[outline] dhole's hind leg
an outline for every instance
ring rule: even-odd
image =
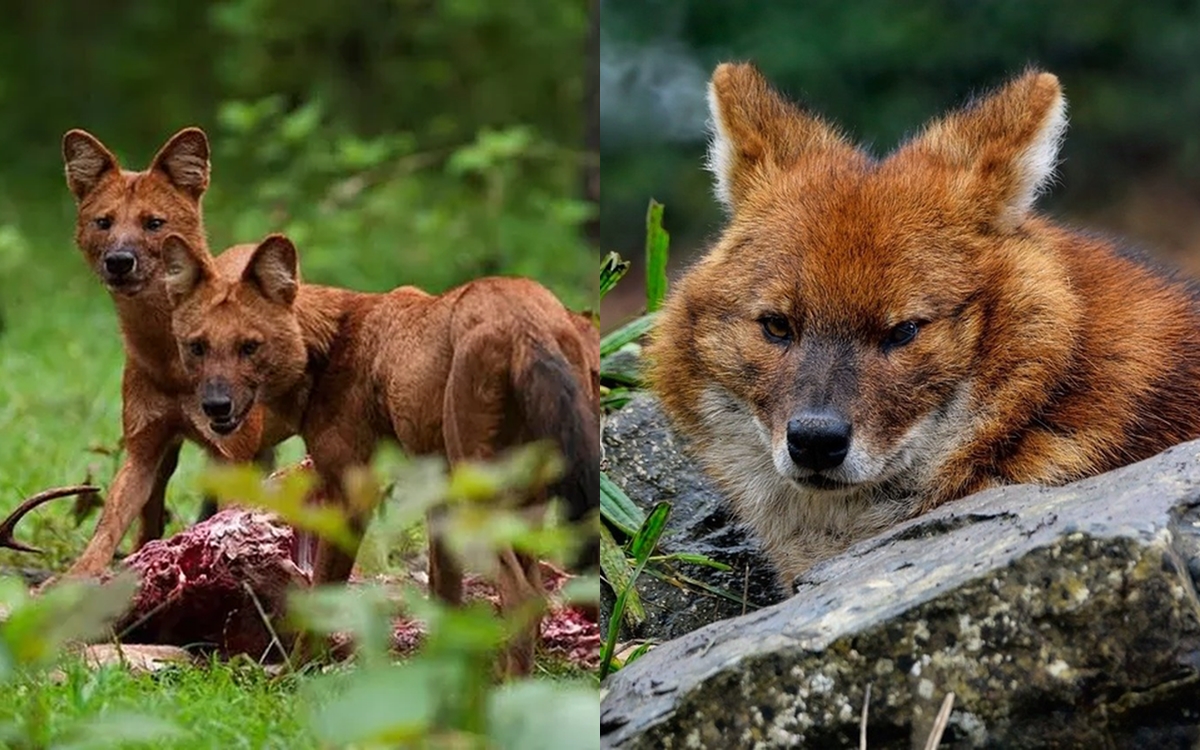
[[[506,676],[524,676],[532,671],[541,618],[541,608],[542,587],[539,563],[535,557],[506,548],[499,557],[499,574],[498,586],[500,597],[501,610],[508,622],[516,625],[516,631],[509,640],[504,656],[503,669]]]
[[[162,538],[165,527],[165,494],[170,479],[176,469],[181,445],[177,444],[166,452],[157,472],[150,498],[140,513],[140,523],[139,534],[134,548],[135,552],[150,541]]]
[[[439,530],[440,520],[444,513],[438,510],[433,510],[427,516],[427,527],[429,539],[429,566],[428,570],[430,592],[442,601],[452,605],[459,605],[462,601],[462,589],[463,571],[461,565],[448,546]]]
[[[512,338],[506,333],[490,337],[484,331],[458,342],[447,384],[443,409],[443,434],[447,457],[452,466],[464,460],[489,460],[497,454],[501,434],[511,387]],[[497,585],[500,593],[501,609],[507,620],[518,628],[508,643],[499,666],[507,676],[525,675],[531,671],[540,623],[540,602],[542,591],[539,564],[535,557],[507,548],[498,555]],[[434,535],[431,534],[430,577],[433,591],[450,590],[451,584],[444,574],[435,577]],[[455,585],[461,587],[462,568],[454,564]]]

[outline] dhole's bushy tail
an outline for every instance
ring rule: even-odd
[[[579,521],[599,508],[599,476],[600,472],[599,419],[585,390],[585,384],[580,382],[562,353],[550,350],[539,341],[527,339],[517,349],[511,375],[518,404],[531,437],[536,440],[550,440],[557,446],[565,463],[563,476],[548,489],[565,501],[568,520]],[[598,568],[599,537],[592,537],[581,551],[574,566],[578,569]]]

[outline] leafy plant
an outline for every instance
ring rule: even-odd
[[[571,746],[585,747],[599,722],[599,697],[594,685],[522,680],[497,689],[492,672],[499,649],[538,612],[526,610],[498,619],[484,602],[454,608],[427,597],[423,591],[408,585],[398,595],[380,586],[361,585],[295,592],[288,606],[297,626],[316,634],[348,633],[356,646],[358,668],[314,677],[303,692],[314,705],[311,729],[326,746],[552,748],[553,737],[573,736]],[[580,535],[562,526],[532,527],[518,508],[505,506],[504,498],[549,484],[563,468],[555,450],[544,444],[532,444],[493,462],[464,462],[448,472],[442,459],[404,460],[391,466],[386,477],[368,469],[347,480],[352,505],[362,513],[378,502],[384,485],[397,487],[387,514],[396,523],[418,522],[432,506],[440,507],[440,528],[453,548],[473,570],[495,565],[499,551],[510,547],[543,557],[566,558]],[[245,480],[254,469],[216,469],[207,487],[225,497],[236,491],[239,502],[268,508],[289,521],[336,540],[349,528],[316,516],[296,500],[305,496],[306,480],[288,480],[266,487]],[[400,664],[391,661],[392,618],[401,610],[423,623],[427,633],[418,653]],[[576,579],[567,601],[595,601],[598,597],[598,580]],[[553,733],[545,735],[545,716],[556,716]]]
[[[669,503],[659,502],[653,509],[637,532],[630,541],[628,550],[635,563],[627,581],[623,581],[609,620],[606,638],[601,650],[600,678],[604,678],[612,668],[614,652],[621,622],[628,602],[634,594],[634,586],[638,577],[644,569],[652,554],[665,527],[670,508]]]
[[[13,578],[0,578],[0,686],[20,680],[26,681],[60,661],[72,644],[111,636],[110,623],[126,610],[136,589],[136,578],[127,573],[101,585],[94,582],[62,581],[37,598],[30,595],[23,581]],[[183,732],[178,726],[154,717],[131,712],[114,713],[75,723],[51,736],[46,706],[33,695],[27,703],[20,722],[0,723],[0,746],[16,748],[74,748],[111,747],[115,744],[154,745]]]
[[[669,505],[660,502],[648,516],[605,472],[600,478],[602,517],[608,526],[601,533],[601,569],[616,598],[602,650],[601,676],[623,665],[615,654],[616,640],[622,620],[636,626],[646,617],[635,583],[643,572],[668,580],[684,582],[737,601],[742,599],[718,588],[673,572],[648,566],[668,566],[673,563],[693,564],[728,570],[728,566],[703,555],[684,552],[653,554],[665,526]],[[652,330],[667,289],[666,271],[670,237],[663,227],[664,206],[651,199],[646,216],[646,313],[624,324],[603,337],[600,344],[601,364],[602,406],[605,410],[620,409],[643,384],[634,357],[621,357],[624,352],[637,346],[637,342]],[[608,294],[631,265],[612,252],[601,266],[601,295]],[[642,644],[625,658],[625,664],[646,652],[651,644]],[[618,543],[616,535],[628,538],[624,546]]]

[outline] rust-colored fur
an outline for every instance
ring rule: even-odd
[[[116,305],[126,356],[122,385],[124,459],[112,483],[93,537],[66,575],[83,576],[100,574],[109,563],[135,516],[141,513],[142,523],[137,546],[162,535],[165,487],[175,468],[182,439],[198,441],[212,456],[245,460],[257,453],[263,421],[261,413],[254,416],[255,427],[223,441],[200,430],[183,409],[194,402],[194,387],[183,368],[171,327],[170,310],[163,282],[162,241],[169,233],[179,234],[207,257],[208,251],[202,222],[201,199],[209,180],[209,146],[203,131],[189,127],[169,139],[144,172],[122,171],[112,153],[92,135],[77,129],[64,135],[63,150],[68,185],[79,204],[75,240],[92,268],[106,285]],[[235,264],[245,261],[232,255],[218,262]]]
[[[673,289],[650,349],[653,383],[670,417],[734,505],[737,515],[757,532],[785,587],[811,564],[893,524],[985,487],[1019,482],[1063,483],[1130,463],[1200,434],[1200,317],[1195,299],[1183,285],[1125,256],[1109,241],[1064,228],[1032,212],[1033,199],[1051,178],[1065,121],[1065,103],[1055,76],[1029,71],[993,94],[936,122],[884,159],[873,158],[813,115],[783,100],[751,65],[727,64],[717,67],[709,89],[715,129],[710,157],[717,193],[731,216],[717,244]]]
[[[299,283],[295,251],[286,237],[268,237],[254,253],[260,273],[233,277],[210,268],[202,254],[189,251],[182,239],[167,242],[173,270],[167,282],[175,306],[174,325],[182,347],[196,346],[196,356],[184,359],[203,389],[216,378],[230,382],[237,412],[260,400],[274,411],[286,411],[306,402],[301,433],[330,500],[347,508],[360,532],[366,523],[366,512],[348,506],[341,482],[347,471],[366,465],[380,440],[391,439],[413,455],[445,455],[451,462],[489,458],[507,448],[542,439],[552,440],[564,455],[568,471],[550,491],[566,500],[570,517],[579,519],[598,507],[599,480],[598,391],[598,333],[591,321],[569,313],[549,291],[529,279],[482,278],[435,297],[411,286],[383,294],[365,294]],[[509,549],[499,560],[499,587],[504,608],[513,609],[541,594],[537,560]],[[439,597],[455,604],[461,599],[461,567],[439,537],[435,518],[430,532],[430,586]],[[321,542],[316,551],[314,584],[347,580],[355,558]],[[525,673],[531,668],[535,629],[527,629],[508,650],[507,673]],[[238,361],[236,353],[247,337],[259,341],[253,361]]]

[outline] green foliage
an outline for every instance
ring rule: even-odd
[[[628,497],[603,471],[600,476],[601,516],[610,528],[629,539],[623,548],[606,526],[601,531],[600,562],[605,579],[617,597],[602,650],[601,676],[621,666],[614,653],[622,619],[635,626],[646,616],[634,583],[643,571],[665,578],[665,574],[653,569],[647,570],[647,564],[685,563],[729,570],[728,566],[703,555],[684,552],[654,555],[654,550],[665,527],[670,504],[660,502],[648,515]],[[618,410],[641,385],[640,374],[622,364],[617,356],[625,347],[633,346],[654,327],[657,312],[651,312],[632,320],[601,339],[601,368],[602,408]],[[646,214],[647,309],[656,311],[667,293],[666,269],[670,235],[662,227],[663,206],[652,200]],[[624,274],[630,264],[611,253],[600,269],[602,294],[608,292]],[[626,658],[625,664],[640,656],[649,646],[645,643]],[[716,594],[732,598],[731,594],[705,585]]]
[[[670,509],[669,503],[658,503],[647,516],[645,521],[630,541],[629,551],[634,560],[634,566],[628,582],[617,593],[617,598],[610,617],[605,641],[601,651],[600,676],[602,680],[612,669],[617,636],[627,603],[637,579],[644,569],[664,530]]]
[[[93,640],[110,634],[110,623],[127,608],[136,588],[136,578],[131,574],[119,576],[106,584],[72,581],[63,582],[37,598],[31,598],[22,580],[0,577],[0,692],[16,683],[33,679],[49,666],[60,661],[66,646],[71,642]],[[98,747],[100,737],[106,742],[140,745],[153,744],[179,733],[179,728],[172,723],[139,713],[127,712],[86,719],[59,732],[50,746],[59,750]],[[20,720],[0,720],[0,741],[7,747],[43,747],[50,719],[41,702],[34,702]]]
[[[0,685],[0,725],[10,728],[7,735],[0,734],[0,747],[28,750],[82,745],[99,749],[154,747],[176,750],[225,750],[229,748],[287,748],[291,750],[314,750],[319,747],[304,723],[314,707],[298,696],[296,687],[305,677],[274,677],[260,667],[240,660],[229,662],[212,661],[200,667],[174,666],[145,675],[116,664],[98,669],[68,656],[58,672],[23,676],[21,680]]]
[[[297,626],[316,634],[350,633],[356,645],[359,669],[315,677],[305,687],[305,693],[317,708],[312,719],[312,732],[326,746],[409,747],[475,746],[485,741],[502,748],[548,747],[541,718],[547,713],[558,717],[555,730],[575,737],[572,747],[596,732],[599,696],[593,687],[528,680],[498,691],[493,682],[493,665],[500,649],[536,612],[519,610],[506,619],[497,619],[486,602],[454,607],[426,598],[424,591],[406,588],[399,601],[382,587],[358,586],[295,592],[288,606]],[[579,534],[556,526],[532,527],[519,510],[506,504],[505,499],[548,484],[560,474],[563,464],[551,446],[531,443],[494,462],[464,462],[448,473],[442,459],[390,460],[385,484],[401,488],[387,512],[401,523],[415,521],[437,505],[441,530],[451,547],[471,569],[494,569],[498,552],[509,547],[555,560],[570,556]],[[301,503],[311,482],[299,479],[264,487],[246,479],[254,469],[233,471],[213,469],[205,485],[221,497],[272,510],[290,522],[339,540],[349,527],[318,520]],[[428,634],[418,654],[400,665],[390,662],[391,617],[399,610],[424,622]],[[371,471],[347,479],[351,506],[363,514],[379,501],[381,482]],[[598,595],[598,581],[577,583],[571,595],[595,602]]]
[[[667,266],[669,242],[669,235],[663,228],[663,220],[664,206],[651,198],[647,212],[646,225],[646,245],[645,250],[647,266],[646,277],[646,312],[654,313],[661,307],[667,291]]]

